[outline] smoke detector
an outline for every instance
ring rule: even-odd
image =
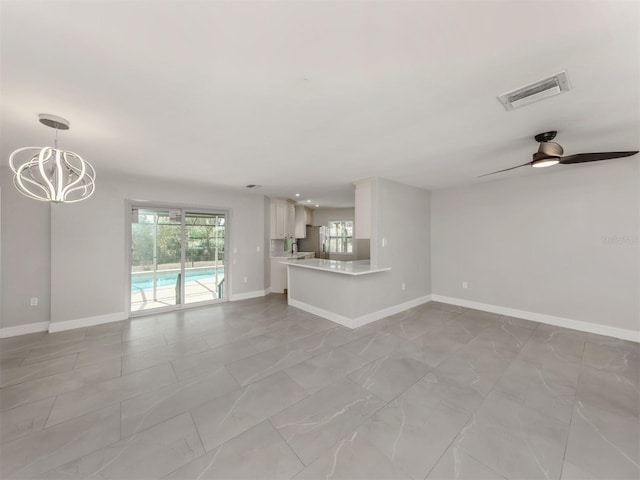
[[[555,75],[498,96],[499,100],[508,111],[561,94],[571,89],[568,79],[566,70]]]

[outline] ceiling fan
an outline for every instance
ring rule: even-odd
[[[562,157],[564,150],[558,143],[551,141],[556,137],[557,131],[550,131],[539,134],[534,137],[536,141],[540,143],[538,150],[533,156],[532,161],[524,164],[490,173],[479,176],[478,178],[526,166],[530,166],[538,168],[553,166],[560,163],[564,165],[614,159],[636,155],[639,151],[604,152],[592,153],[582,153]]]

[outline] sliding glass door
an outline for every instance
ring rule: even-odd
[[[131,313],[161,308],[165,309],[178,308],[183,305],[204,302],[220,301],[226,299],[225,277],[225,261],[226,217],[224,213],[196,212],[184,209],[131,207]]]
[[[225,214],[186,213],[185,220],[186,261],[185,266],[185,292],[184,299],[186,304],[224,298],[225,248]]]

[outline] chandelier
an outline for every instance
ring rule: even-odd
[[[57,203],[71,203],[83,200],[91,196],[95,189],[95,170],[91,165],[74,152],[58,149],[57,140],[57,130],[69,130],[69,122],[63,118],[47,114],[39,114],[39,121],[43,124],[56,130],[54,147],[25,147],[15,150],[9,157],[10,166],[14,173],[14,184],[20,193],[32,199]]]

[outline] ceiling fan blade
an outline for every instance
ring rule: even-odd
[[[559,164],[571,164],[582,163],[605,160],[613,159],[631,156],[637,154],[639,151],[626,151],[622,152],[609,152],[589,153],[585,153],[577,154],[561,157]]]
[[[493,172],[479,176],[476,178],[480,178],[482,177],[499,173],[511,170],[525,166],[531,165],[530,164],[530,162],[527,162],[527,163],[513,167],[505,169],[499,171]]]

